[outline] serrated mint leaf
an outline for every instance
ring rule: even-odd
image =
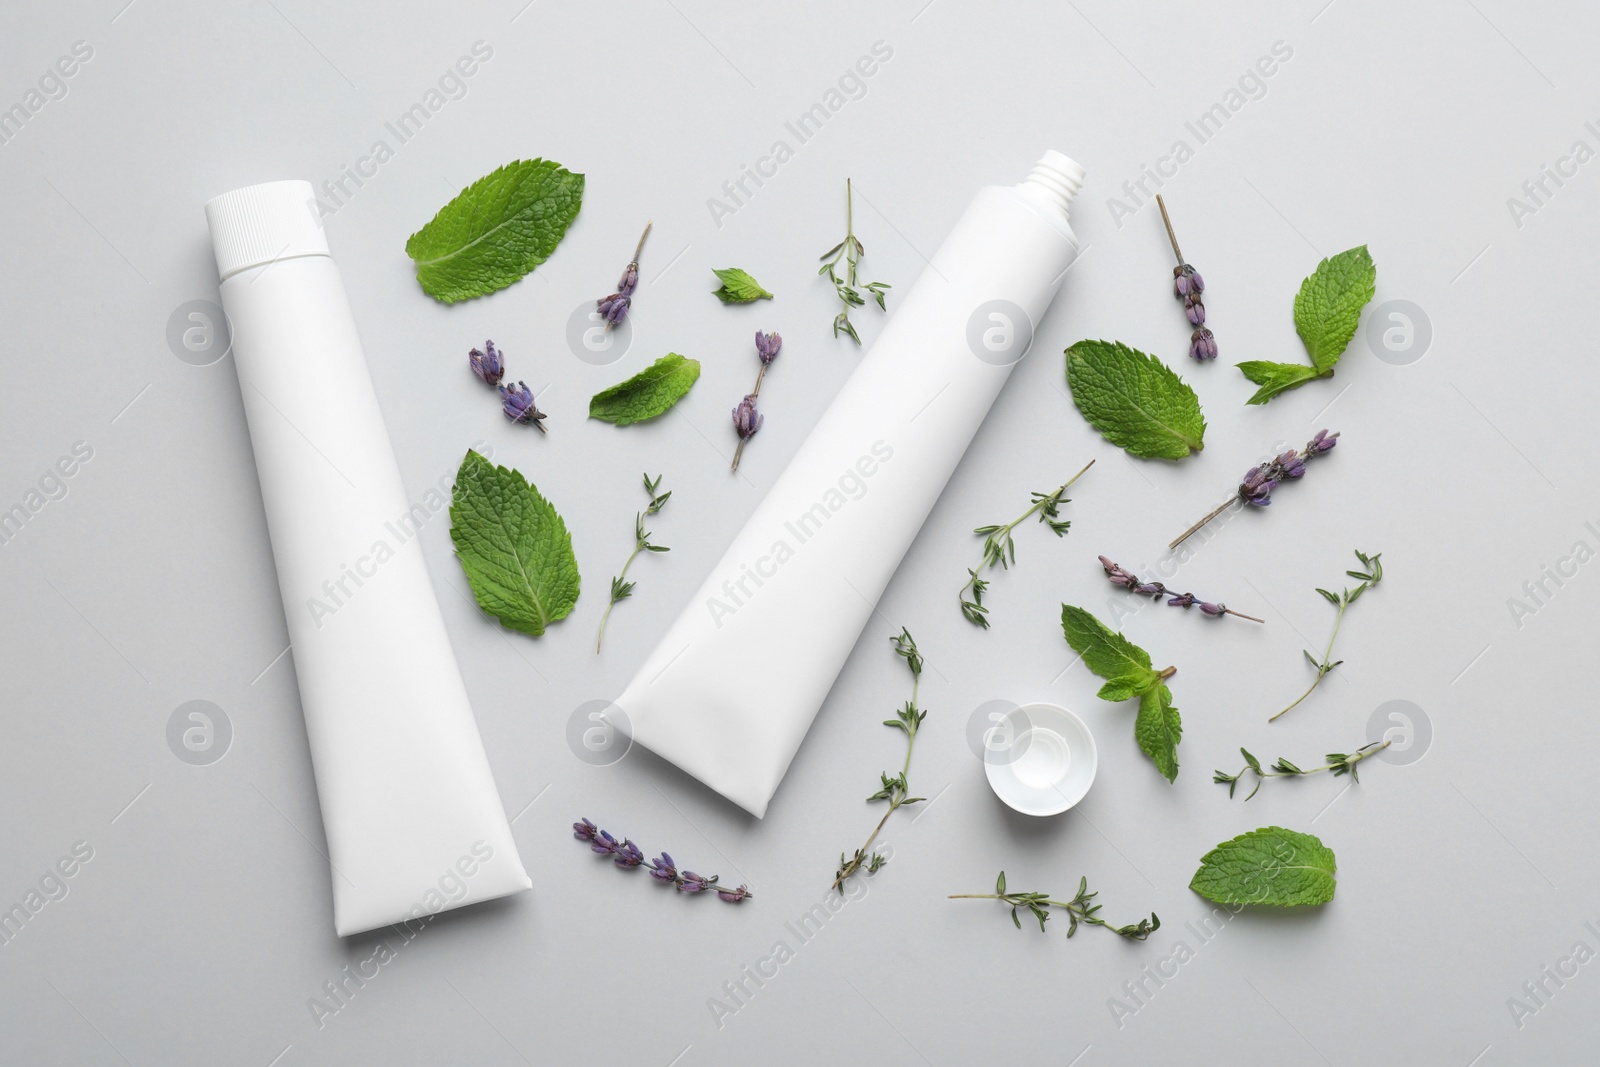
[[[1323,373],[1330,373],[1357,330],[1361,312],[1375,294],[1375,266],[1365,244],[1320,261],[1315,272],[1304,280],[1294,303],[1294,317],[1297,331],[1305,345],[1313,366]]]
[[[551,161],[534,159],[511,162],[468,186],[407,241],[406,254],[415,261],[418,281],[426,293],[447,304],[481,296],[512,285],[552,255],[580,208],[586,178]]]
[[[1314,368],[1300,364],[1291,364],[1262,361],[1248,361],[1237,365],[1246,378],[1260,387],[1246,402],[1252,405],[1263,404],[1280,393],[1323,375]]]
[[[1064,604],[1062,608],[1062,626],[1066,641],[1082,658],[1091,671],[1102,678],[1128,683],[1134,687],[1130,696],[1145,690],[1155,681],[1157,672],[1151,669],[1151,659],[1145,651],[1105,626],[1089,612],[1081,608]]]
[[[589,416],[621,426],[651,419],[667,411],[688,392],[700,375],[701,362],[670,352],[638,374],[595,395],[590,401]]]
[[[1149,687],[1154,672],[1147,670],[1140,673],[1124,675],[1107,681],[1096,694],[1100,699],[1110,702],[1119,702],[1139,695]]]
[[[1335,366],[1358,328],[1361,312],[1375,294],[1375,266],[1364,244],[1321,261],[1314,273],[1303,281],[1294,303],[1294,322],[1311,360],[1311,366],[1255,360],[1236,365],[1244,375],[1260,387],[1246,403],[1261,405],[1283,392],[1310,381],[1333,376]]]
[[[450,514],[452,541],[479,607],[509,628],[539,637],[548,624],[570,614],[579,592],[580,578],[568,530],[553,506],[517,471],[493,465],[476,451],[468,450],[456,477]]]
[[[1135,725],[1135,736],[1141,749],[1150,757],[1164,777],[1173,782],[1178,774],[1177,746],[1181,738],[1181,720],[1177,709],[1171,704],[1171,692],[1165,684],[1159,684],[1141,694],[1139,713]]]
[[[1267,826],[1222,843],[1205,855],[1189,887],[1210,901],[1222,904],[1261,904],[1277,906],[1317,905],[1334,899],[1336,861],[1333,853],[1313,835]]]
[[[745,303],[760,299],[773,299],[773,294],[761,287],[753,277],[744,270],[735,268],[713,269],[713,272],[723,284],[713,292],[723,303]]]
[[[1155,358],[1117,342],[1083,340],[1066,349],[1066,374],[1074,403],[1089,423],[1107,440],[1135,456],[1179,460],[1203,448],[1204,421],[1196,393],[1175,373]]]

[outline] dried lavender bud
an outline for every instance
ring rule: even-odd
[[[717,894],[723,901],[731,903],[738,903],[750,895],[746,885],[742,884],[733,890],[723,889],[718,889]]]
[[[607,331],[624,321],[631,307],[631,299],[637,287],[639,274],[639,259],[645,242],[654,223],[648,223],[638,242],[634,256],[625,269],[617,285],[617,291],[595,302],[597,312],[605,321]]]
[[[732,412],[733,423],[740,440],[735,452],[730,470],[737,471],[745,442],[760,429],[763,419],[756,406],[756,395],[752,393],[745,396]]]
[[[1191,294],[1184,298],[1184,307],[1187,318],[1191,325],[1200,326],[1206,321],[1205,308],[1197,296]]]
[[[533,424],[542,432],[547,432],[542,420],[548,416],[537,409],[534,396],[524,382],[519,381],[513,387],[499,386],[503,411],[508,419],[521,424]]]
[[[1252,467],[1239,484],[1235,493],[1169,544],[1169,549],[1176,547],[1235,503],[1259,507],[1270,506],[1272,491],[1283,481],[1299,479],[1304,475],[1306,462],[1333,449],[1340,434],[1323,429],[1298,453],[1290,451],[1277,456],[1267,464]]]
[[[1137,595],[1159,598],[1171,592],[1160,582],[1143,582],[1124,568],[1102,555],[1099,559],[1108,579],[1114,584],[1120,586]],[[1197,606],[1208,616],[1217,617],[1226,614],[1257,622],[1265,621],[1258,618],[1233,611],[1220,603],[1211,603],[1202,601],[1192,593],[1173,594],[1167,602],[1169,606],[1188,608]]]
[[[591,850],[597,854],[614,855],[620,846],[614,837],[608,831],[598,830],[591,840]]]
[[[708,879],[693,872],[685,871],[677,885],[678,891],[686,893],[698,893],[712,888],[715,879]]]
[[[635,845],[625,839],[615,851],[614,861],[619,867],[630,868],[637,867],[644,863],[644,857],[641,850]]]
[[[651,877],[661,881],[673,882],[677,881],[678,873],[670,854],[663,852],[655,859],[649,862],[649,873]]]
[[[585,817],[579,822],[573,824],[574,835],[578,840],[593,841],[598,833],[597,826]]]
[[[1199,327],[1192,333],[1189,353],[1190,357],[1199,361],[1203,361],[1217,358],[1219,350],[1212,331],[1204,327]]]
[[[498,386],[504,373],[503,358],[491,340],[487,340],[484,352],[476,348],[469,350],[469,363],[474,373],[483,381],[492,386]]]
[[[781,349],[782,341],[781,335],[775,331],[770,334],[757,331],[755,335],[755,341],[758,357],[763,365],[769,365],[778,355]]]

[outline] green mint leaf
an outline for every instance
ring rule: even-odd
[[[670,352],[638,374],[592,396],[588,416],[622,426],[651,419],[667,411],[690,390],[700,375],[701,362]]]
[[[1133,673],[1108,680],[1097,693],[1100,699],[1111,702],[1119,702],[1139,695],[1149,688],[1152,672],[1147,670],[1141,673]]]
[[[1251,405],[1263,404],[1279,394],[1306,382],[1327,376],[1314,368],[1299,364],[1292,364],[1263,361],[1248,361],[1237,365],[1246,378],[1260,387],[1246,402]]]
[[[1357,330],[1362,310],[1375,294],[1375,266],[1366,246],[1362,245],[1321,261],[1313,274],[1304,280],[1294,302],[1294,317],[1297,331],[1305,345],[1314,367],[1325,374],[1330,373]]]
[[[1170,689],[1162,683],[1144,692],[1141,697],[1139,712],[1135,724],[1135,737],[1140,747],[1153,761],[1162,775],[1172,782],[1178,775],[1177,745],[1181,739],[1181,721],[1177,708],[1172,705]]]
[[[1336,865],[1334,854],[1314,836],[1277,827],[1266,827],[1241,835],[1216,847],[1205,855],[1189,887],[1207,899],[1220,904],[1238,903],[1289,906],[1324,904],[1333,899],[1336,886],[1334,876]]]
[[[713,293],[724,303],[747,303],[759,299],[773,299],[773,294],[761,287],[757,281],[747,272],[738,268],[713,269],[713,272],[723,284]]]
[[[482,296],[515,283],[550,257],[580,209],[585,179],[548,160],[534,159],[509,163],[467,187],[406,242],[406,254],[415,261],[418,281],[426,293],[447,304]]]
[[[570,614],[579,593],[580,578],[568,530],[553,506],[517,471],[494,465],[476,451],[468,450],[455,479],[451,509],[451,536],[459,559],[480,607],[507,627],[535,636],[542,635],[547,625]]]
[[[1119,633],[1113,632],[1086,610],[1066,604],[1062,608],[1062,625],[1065,638],[1070,646],[1082,656],[1083,660],[1093,673],[1108,680],[1140,682],[1132,691],[1144,692],[1156,681],[1156,672],[1151,669],[1151,659],[1145,651],[1128,641]]]
[[[1135,456],[1179,460],[1203,448],[1204,420],[1196,394],[1178,375],[1155,358],[1117,342],[1083,340],[1066,350],[1066,374],[1074,403],[1089,423],[1106,439]]]

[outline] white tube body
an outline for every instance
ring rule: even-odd
[[[1065,210],[1082,179],[1082,169],[1063,156],[1050,152],[1022,185],[982,189],[861,363],[695,596],[616,702],[619,724],[636,740],[760,817],[878,600],[1021,354],[1078,250]]]
[[[297,673],[330,858],[336,931],[344,936],[529,888],[437,603],[339,272],[329,256],[308,253],[236,270],[221,286]]]

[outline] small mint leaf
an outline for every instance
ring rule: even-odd
[[[1294,317],[1297,331],[1305,345],[1313,366],[1324,374],[1330,373],[1357,330],[1361,312],[1375,294],[1375,266],[1366,246],[1362,245],[1321,261],[1313,274],[1304,280],[1294,302]]]
[[[1177,746],[1181,738],[1181,720],[1177,708],[1172,705],[1170,690],[1163,683],[1143,693],[1135,726],[1135,735],[1140,747],[1153,761],[1162,775],[1173,782],[1178,774]]]
[[[761,287],[757,281],[747,272],[738,268],[712,269],[723,285],[712,292],[724,303],[747,303],[759,299],[773,299],[773,294]]]
[[[1111,702],[1117,702],[1129,699],[1140,694],[1150,687],[1152,672],[1147,671],[1137,674],[1132,674],[1108,680],[1096,694],[1100,699]]]
[[[1248,361],[1237,365],[1245,377],[1260,387],[1246,402],[1252,405],[1263,404],[1283,392],[1312,380],[1325,376],[1314,368],[1299,364],[1278,363],[1265,361]]]
[[[1139,680],[1133,692],[1144,692],[1157,680],[1149,655],[1120,634],[1112,631],[1084,609],[1064,604],[1062,608],[1062,624],[1064,635],[1070,647],[1080,654],[1091,671],[1104,679],[1130,682]]]
[[[700,375],[701,365],[698,361],[670,352],[638,374],[593,396],[590,403],[589,416],[621,426],[648,420],[667,411],[690,390]]]
[[[1275,827],[1264,827],[1224,842],[1206,854],[1189,887],[1206,899],[1221,904],[1261,904],[1277,906],[1317,905],[1334,899],[1336,862],[1333,852],[1312,835]]]

